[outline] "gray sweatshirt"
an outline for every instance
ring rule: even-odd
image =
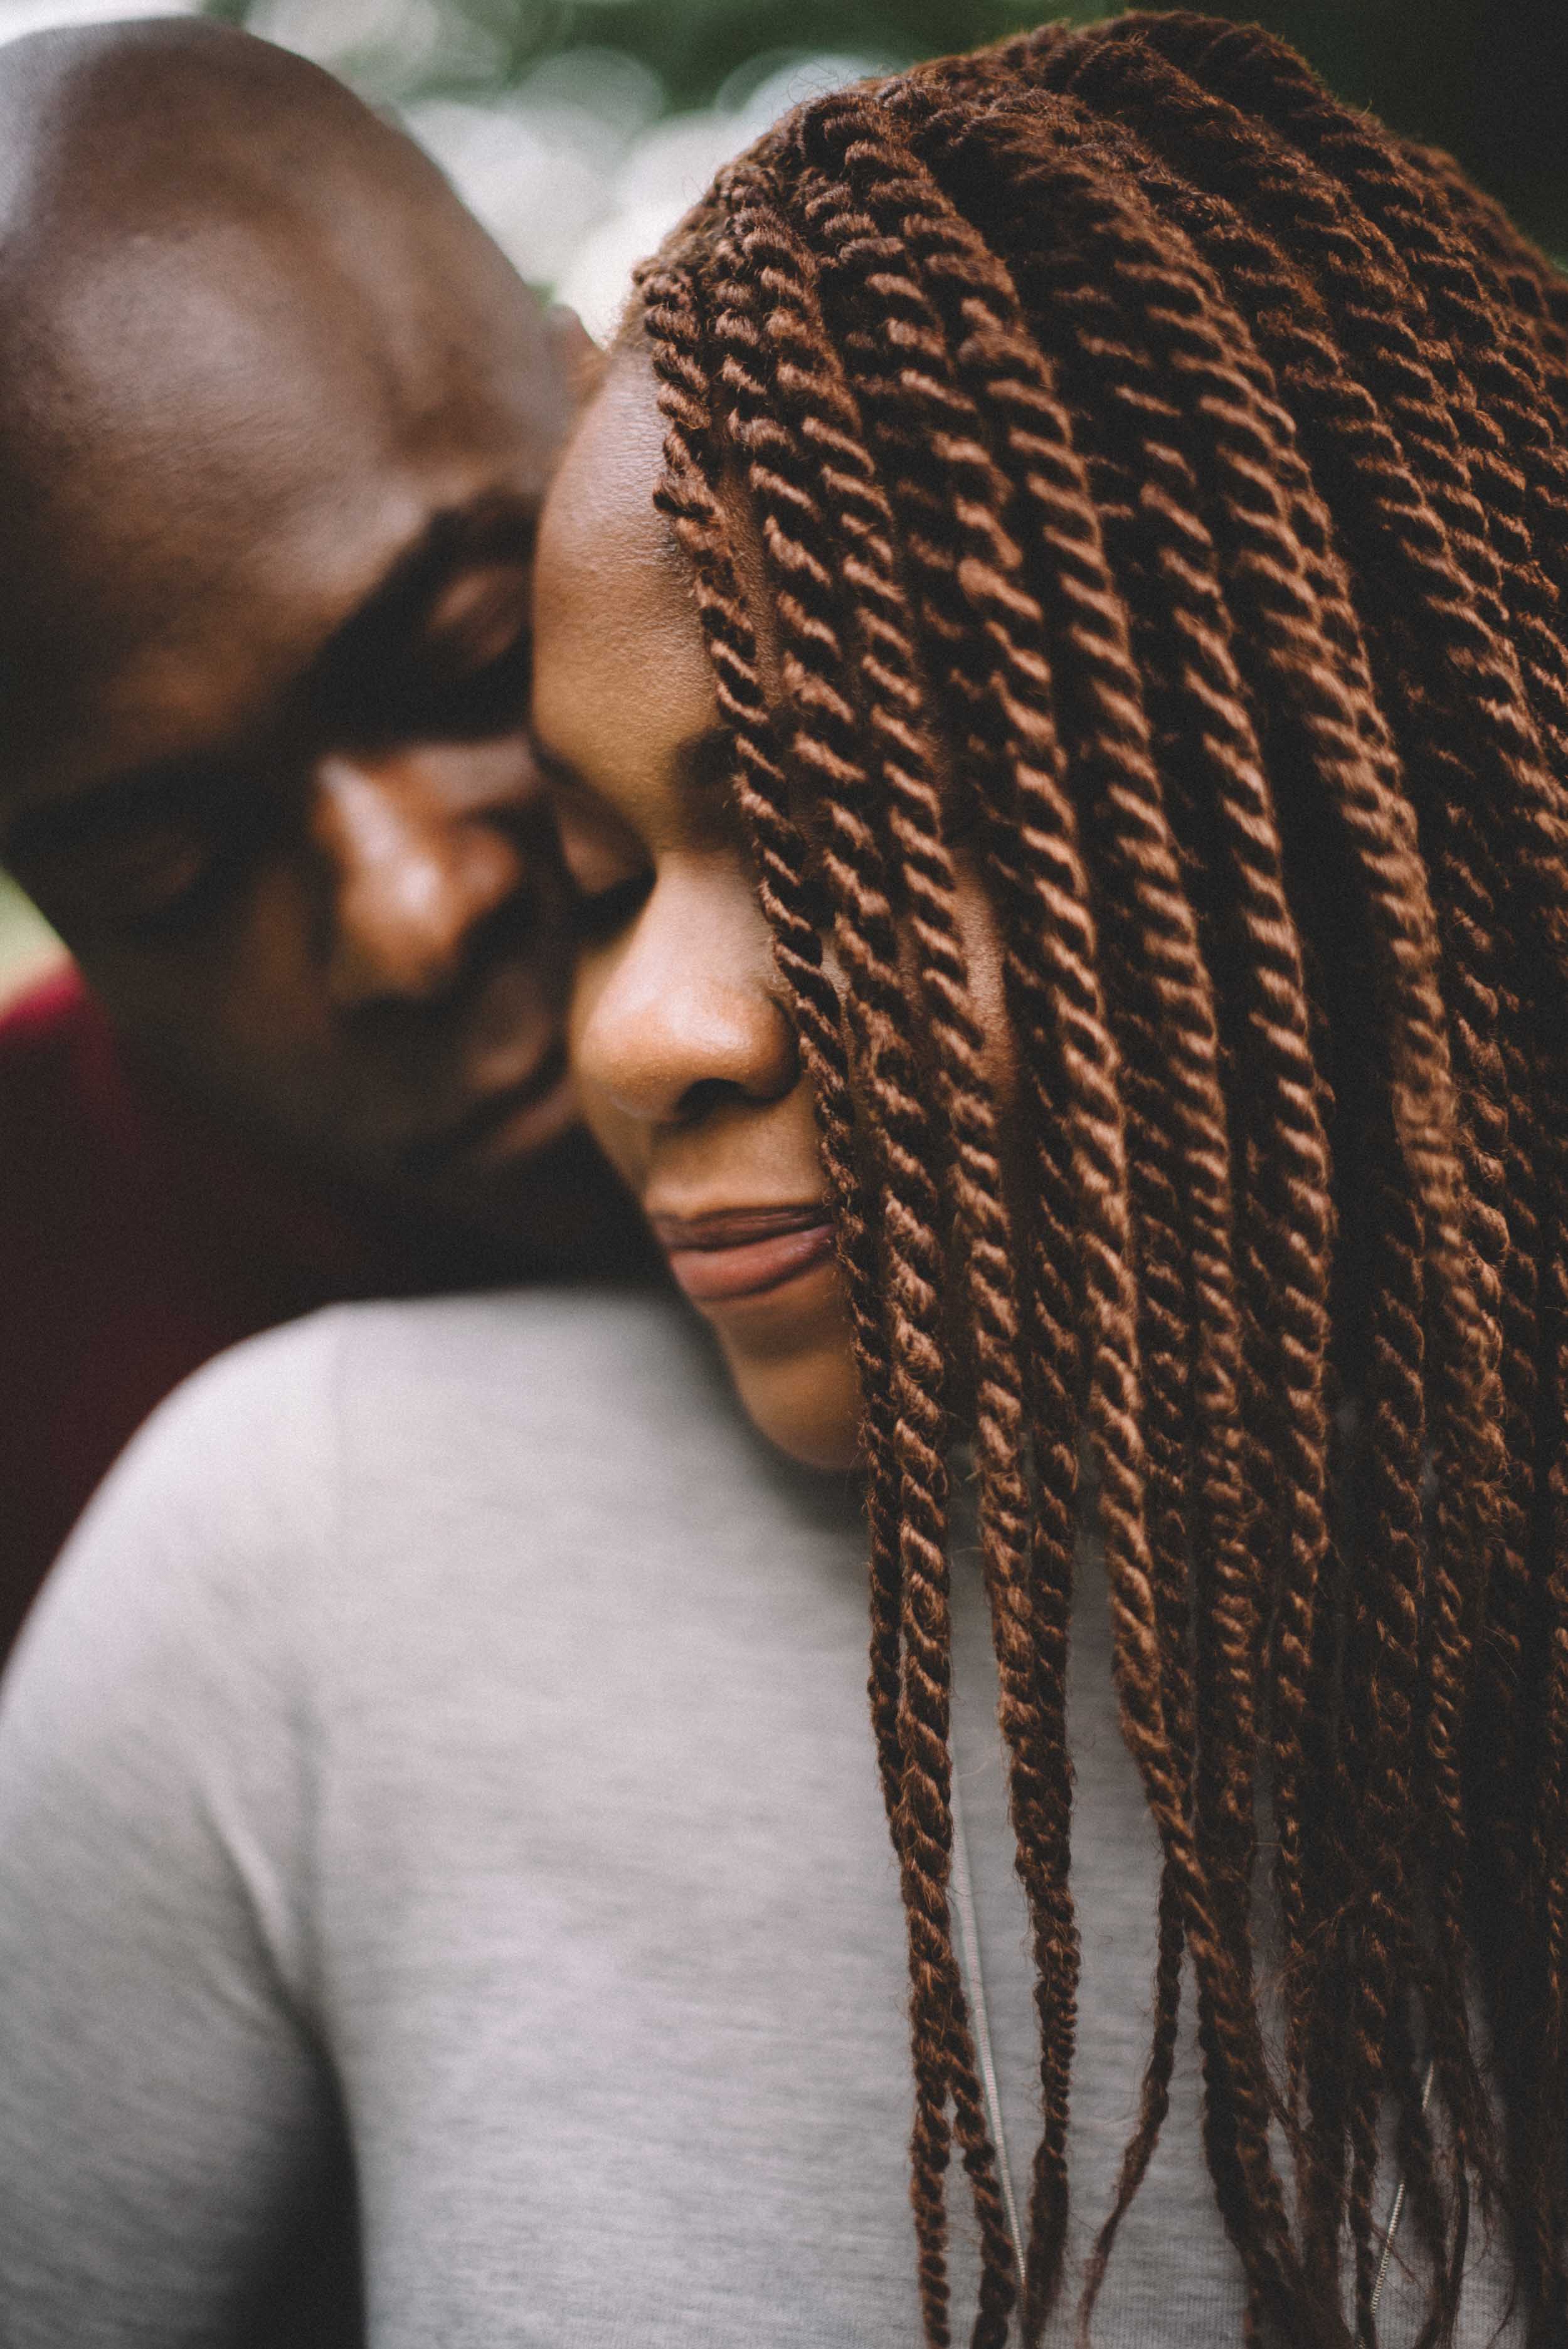
[[[340,1309],[239,1348],[166,1404],[108,1482],[41,1602],[0,1702],[0,2341],[6,2349],[886,2349],[920,2341],[905,2150],[911,2115],[903,1920],[867,1723],[863,1537],[849,1486],[781,1464],[743,1424],[698,1330],[660,1301],[518,1297]],[[1109,1698],[1102,1595],[1087,1560],[1070,1694],[1077,1775],[1076,1873],[1086,1963],[1072,2144],[1076,2265],[1109,2195],[1148,2044],[1156,1847]],[[1239,2275],[1199,2155],[1196,2064],[1185,2041],[1166,2135],[1114,2260],[1093,2338],[1106,2349],[1210,2349],[1241,2340]],[[1035,2137],[1030,1973],[1004,1808],[987,1645],[973,1560],[958,1559],[957,1740],[981,1972],[1013,2171],[1023,2194]],[[974,2242],[954,2168],[956,2338],[966,2337]],[[1460,2339],[1487,2341],[1501,2309],[1486,2274],[1473,2288]],[[1383,2303],[1391,2344],[1412,2335],[1396,2263]],[[1071,2338],[1071,2289],[1050,2338]]]

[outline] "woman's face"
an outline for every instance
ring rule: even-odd
[[[643,1206],[684,1289],[716,1329],[747,1411],[784,1450],[821,1466],[848,1465],[855,1454],[859,1402],[845,1302],[833,1250],[811,1102],[774,970],[770,939],[733,819],[715,694],[686,564],[655,502],[664,434],[648,366],[630,355],[616,360],[567,452],[544,513],[536,561],[535,727],[554,795],[566,858],[583,904],[583,937],[569,1030],[583,1108],[599,1143]]]

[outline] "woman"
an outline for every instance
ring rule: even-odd
[[[1568,1588],[1562,1581],[1561,755],[1568,710],[1562,472],[1568,297],[1452,169],[1340,110],[1264,36],[1173,16],[1062,30],[806,108],[729,171],[655,264],[553,493],[540,547],[537,719],[583,911],[573,1046],[588,1115],[717,1335],[745,1411],[815,1479],[751,1452],[657,1309],[484,1307],[381,1309],[245,1349],[167,1413],[98,1505],[12,1684],[0,1749],[0,2303],[15,2341],[250,2339],[295,2228],[329,2278],[363,2274],[376,2342],[1037,2340],[1288,2343],[1563,2338]],[[872,1858],[872,1760],[851,1744],[843,1470],[862,1457],[872,1566],[871,1713],[898,1889]],[[894,2225],[892,1943],[907,1928],[914,2260]],[[986,1783],[984,1634],[989,1633],[1007,1793]]]
[[[1563,2219],[1563,1702],[1559,1664],[1559,1107],[1563,717],[1563,291],[1443,165],[1341,111],[1266,37],[1166,16],[1043,36],[891,88],[823,100],[731,171],[645,278],[624,350],[556,491],[540,579],[540,709],[586,925],[576,1049],[589,1115],[720,1331],[748,1410],[788,1449],[830,1456],[853,1435],[820,1204],[776,1217],[789,1241],[688,1226],[691,1200],[776,1199],[774,1081],[743,1070],[676,1095],[637,1025],[707,936],[716,967],[731,949],[706,899],[736,885],[703,841],[715,800],[680,779],[705,693],[635,713],[639,665],[665,628],[669,675],[697,625],[668,565],[630,667],[605,688],[587,613],[651,535],[614,457],[658,402],[667,436],[658,497],[688,558],[748,842],[817,1114],[866,1406],[873,1547],[873,1713],[912,1941],[917,2214],[928,2336],[943,2337],[941,2166],[954,2131],[974,2178],[998,2326],[1013,2275],[950,1917],[944,1446],[972,1432],[1018,1849],[1038,1968],[1045,2131],[1034,2169],[1023,2307],[1034,2324],[1059,2285],[1075,1972],[1062,1665],[1081,1425],[1108,1563],[1121,1719],[1163,1847],[1154,2045],[1117,2208],[1127,2208],[1162,2121],[1185,1951],[1204,2051],[1206,2157],[1259,2321],[1328,2341],[1347,2229],[1357,2331],[1372,2337],[1378,2113],[1392,2096],[1411,2212],[1438,2258],[1431,2321],[1449,2323],[1473,2189],[1509,2235],[1539,2340],[1561,2338]],[[1253,1950],[1260,1802],[1272,1803],[1284,2064],[1267,2056]],[[808,1087],[795,1085],[796,1197],[809,1198]],[[1493,2029],[1503,2124],[1488,2108],[1480,2013]]]
[[[716,1323],[747,1408],[788,1450],[834,1457],[855,1435],[825,1223],[831,1200],[864,1397],[873,1547],[872,1710],[911,1936],[917,2209],[929,2337],[944,2328],[940,2174],[951,2129],[972,2172],[998,2326],[1012,2277],[949,1903],[945,1444],[973,1433],[1017,1847],[1038,1972],[1044,2132],[1033,2173],[1024,2311],[1035,2325],[1059,2283],[1076,1964],[1062,1670],[1081,1423],[1105,1544],[1121,1716],[1163,1851],[1154,2044],[1104,2255],[1161,2127],[1185,1951],[1204,2050],[1206,2157],[1259,2323],[1330,2340],[1346,2231],[1357,2333],[1374,2331],[1379,2111],[1392,2098],[1411,2212],[1436,2258],[1432,2324],[1450,2323],[1473,2189],[1508,2235],[1540,2340],[1563,2333],[1562,1750],[1557,1066],[1563,904],[1563,290],[1451,173],[1336,107],[1272,41],[1187,17],[1048,32],[985,57],[817,104],[736,167],[645,276],[623,353],[556,490],[541,565],[538,708],[586,926],[575,1046],[589,1117]],[[725,985],[737,857],[714,854],[715,793],[686,772],[708,688],[679,682],[696,622],[672,566],[616,594],[616,566],[656,562],[646,493],[615,452],[647,429],[655,395],[667,435],[656,496],[689,562],[740,814],[804,1071],[781,1106],[785,1045],[702,1078],[649,1049],[648,1009],[677,988]],[[1265,2047],[1253,1932],[1260,1802],[1272,1805],[1282,2064]],[[629,597],[642,630],[617,677],[603,657]],[[692,1210],[758,1200],[782,1235]],[[1483,2082],[1481,2013],[1494,2033],[1501,2121]],[[809,1182],[813,1096],[826,1183]]]

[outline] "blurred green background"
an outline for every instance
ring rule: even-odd
[[[574,304],[601,336],[611,330],[632,263],[661,236],[721,162],[795,99],[859,73],[976,45],[1057,13],[1084,20],[1109,11],[1074,0],[1052,12],[1023,0],[209,0],[213,11],[315,58],[403,121],[430,150],[530,282]],[[1214,0],[1213,13],[1264,22],[1300,47],[1341,95],[1451,150],[1549,249],[1568,256],[1568,0]],[[0,881],[0,990],[12,988],[52,950],[47,932]],[[156,12],[138,0],[0,0],[0,38],[54,23]]]
[[[1053,11],[1023,0],[215,0],[222,11],[276,37],[300,38],[364,88],[397,100],[426,94],[481,95],[525,87],[542,66],[553,63],[555,88],[591,100],[596,70],[623,104],[633,82],[619,70],[627,62],[653,78],[647,95],[661,110],[678,112],[743,99],[758,68],[829,54],[895,63],[975,46],[1055,14],[1084,20],[1110,11],[1076,0]],[[1265,23],[1299,47],[1342,95],[1451,149],[1545,238],[1568,242],[1568,0],[1265,0],[1262,5],[1222,2],[1212,13]]]

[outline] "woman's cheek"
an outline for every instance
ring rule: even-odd
[[[640,1191],[636,1122],[620,1111],[596,1074],[593,1053],[584,1050],[610,972],[611,954],[581,947],[577,954],[568,1003],[567,1047],[584,1123],[610,1164],[637,1195]]]

